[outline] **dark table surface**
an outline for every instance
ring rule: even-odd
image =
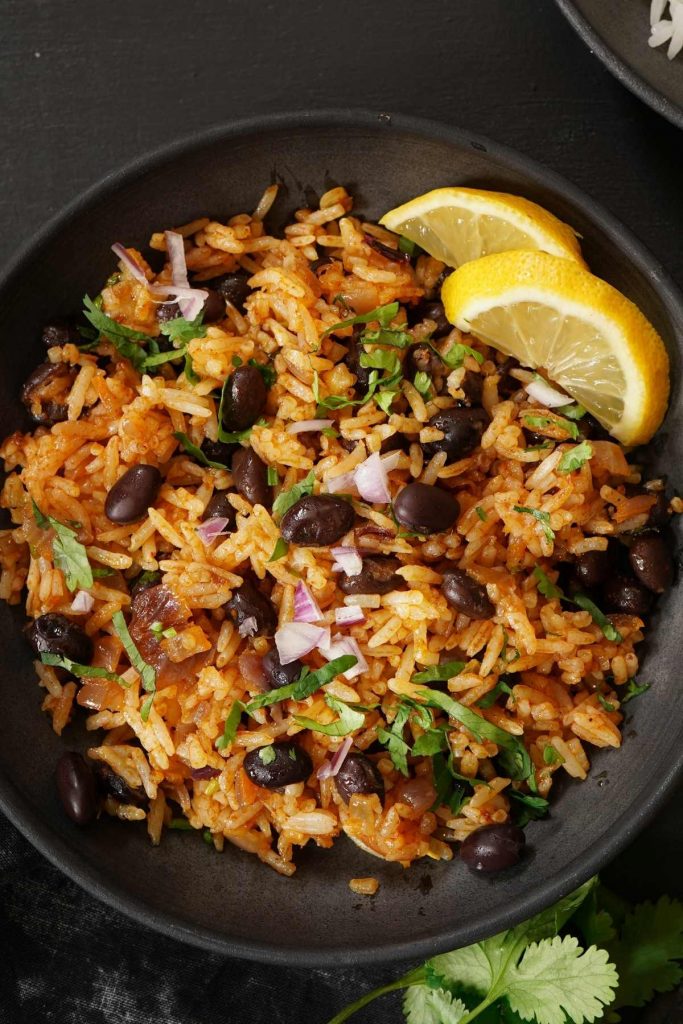
[[[288,109],[356,106],[426,116],[480,132],[530,155],[573,180],[632,228],[683,286],[682,192],[683,136],[622,88],[583,46],[550,0],[295,0],[203,0],[202,5],[176,0],[0,0],[0,87],[4,117],[0,125],[0,262],[10,256],[37,227],[82,189],[127,160],[181,135],[234,117]],[[149,1024],[324,1022],[346,1002],[398,973],[396,966],[306,971],[235,962],[186,947],[141,928],[93,900],[46,862],[0,817],[0,1024]],[[673,800],[633,846],[606,872],[615,886],[634,897],[683,894],[679,871],[683,822]],[[680,1024],[683,1006],[673,995],[637,1018],[649,1024]],[[359,1023],[388,1024],[402,1020],[395,996],[358,1016]]]

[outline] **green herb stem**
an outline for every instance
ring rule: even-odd
[[[423,967],[418,967],[393,982],[375,989],[366,994],[356,1001],[346,1007],[328,1022],[328,1024],[342,1024],[374,1000],[384,995],[407,988],[413,985],[422,983],[425,978],[425,971]]]

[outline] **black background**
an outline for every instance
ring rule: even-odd
[[[202,4],[167,0],[0,0],[0,85],[3,114],[0,131],[0,260],[8,259],[45,220],[88,185],[131,158],[188,132],[239,116],[289,109],[355,106],[427,116],[484,134],[530,155],[573,180],[633,229],[683,286],[682,194],[683,136],[628,93],[590,55],[549,0],[293,0],[203,0]],[[322,1024],[347,1002],[398,973],[396,966],[319,971],[290,970],[228,960],[183,946],[141,928],[90,898],[53,868],[0,817],[0,1021],[4,1024],[149,1024],[247,1024]],[[613,884],[632,898],[680,895],[681,814],[671,804],[607,873]],[[674,995],[636,1018],[649,1024],[681,1024],[683,1005]],[[396,996],[358,1016],[358,1024],[388,1024],[402,1020]],[[21,344],[21,339],[2,339],[3,346]]]

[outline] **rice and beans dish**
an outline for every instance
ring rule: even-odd
[[[117,268],[80,319],[46,324],[44,360],[24,383],[21,396],[34,428],[8,436],[0,449],[7,473],[1,497],[13,526],[0,534],[1,598],[25,605],[43,706],[59,736],[81,718],[91,739],[85,756],[67,751],[57,765],[57,787],[67,815],[84,826],[103,813],[143,824],[155,845],[166,828],[198,830],[216,850],[231,842],[287,876],[295,871],[296,849],[310,842],[329,848],[343,832],[370,854],[406,865],[422,857],[449,861],[457,848],[470,868],[493,872],[516,863],[524,848],[523,824],[546,813],[556,775],[585,780],[594,750],[622,745],[623,704],[640,691],[637,648],[656,599],[674,580],[668,520],[680,505],[597,420],[544,366],[521,365],[497,339],[450,323],[439,293],[452,268],[411,239],[352,213],[352,199],[341,186],[324,193],[317,209],[300,209],[281,235],[270,234],[265,222],[278,188],[270,187],[254,211],[221,222],[206,218],[152,235],[147,255],[116,243]],[[503,254],[567,264],[589,278],[573,234],[565,252]],[[353,891],[373,893],[377,881],[353,879]],[[664,407],[668,385],[661,347],[659,368]],[[500,260],[494,245],[476,260]]]

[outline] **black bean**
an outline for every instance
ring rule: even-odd
[[[481,407],[483,388],[483,376],[479,373],[471,371],[467,371],[463,380],[461,387],[465,395],[465,399],[468,405],[474,407]]]
[[[140,573],[132,582],[129,587],[131,598],[135,599],[137,595],[148,589],[157,586],[161,581],[162,575],[160,571],[151,571],[147,570]]]
[[[218,462],[229,469],[234,454],[240,447],[238,443],[226,443],[218,440],[214,441],[205,437],[200,447],[202,452],[209,461]]]
[[[543,446],[549,448],[553,442],[551,439],[528,428],[523,428],[522,432],[525,442],[526,447],[539,447]]]
[[[495,609],[488,597],[486,588],[475,580],[465,570],[455,567],[444,571],[441,587],[443,593],[447,600],[456,610],[473,619],[490,619],[495,613]]]
[[[381,442],[380,449],[380,453],[383,454],[393,451],[401,451],[408,452],[410,446],[410,442],[406,435],[400,432],[396,432]],[[352,450],[357,442],[352,442],[352,447],[348,450]]]
[[[641,617],[647,615],[651,608],[653,601],[652,593],[637,580],[630,576],[622,574],[618,574],[611,577],[604,586],[603,592],[607,611],[618,612]]]
[[[73,323],[66,319],[57,319],[50,322],[43,327],[41,340],[46,347],[61,346],[71,343],[77,345],[82,343],[83,339],[77,327]]]
[[[285,513],[280,524],[281,535],[287,541],[298,545],[319,547],[332,545],[343,537],[354,525],[355,517],[353,506],[342,498],[327,494],[304,496]]]
[[[374,793],[378,795],[381,802],[384,797],[385,788],[382,776],[375,764],[362,753],[352,751],[346,757],[334,779],[337,790],[343,801],[348,804],[352,795],[357,794],[369,795]]]
[[[443,374],[445,368],[443,362],[434,350],[427,344],[418,343],[408,347],[403,364],[403,375],[412,381],[416,373],[421,372],[427,373],[432,378],[438,374]]]
[[[225,301],[221,293],[213,288],[207,288],[208,294],[206,299],[202,308],[203,323],[213,323],[224,319],[226,315]]]
[[[393,262],[411,262],[411,255],[397,248],[386,245],[372,236],[365,234],[365,241],[368,245],[385,258]]]
[[[105,762],[97,761],[93,765],[92,770],[99,788],[104,795],[109,795],[119,802],[136,806],[144,806],[146,795],[142,787],[131,788],[124,779],[120,776]]]
[[[232,596],[225,606],[238,628],[248,619],[255,619],[255,626],[247,631],[249,636],[273,636],[277,628],[277,614],[269,598],[262,593],[250,580],[244,580],[240,587],[234,591]]]
[[[269,789],[279,789],[292,784],[305,781],[312,772],[311,758],[304,750],[292,742],[281,742],[252,750],[246,756],[243,763],[246,774],[254,784]]]
[[[274,647],[265,654],[262,660],[262,666],[268,685],[272,690],[295,682],[299,677],[304,666],[298,659],[282,666],[277,649]]]
[[[656,503],[651,510],[646,524],[648,527],[661,529],[667,526],[670,521],[670,515],[667,496],[663,490],[656,493]]]
[[[629,558],[632,569],[638,580],[654,593],[662,593],[671,586],[674,576],[674,567],[671,549],[659,533],[644,533],[635,538],[630,548]]]
[[[86,825],[96,817],[98,807],[97,792],[94,774],[81,754],[74,752],[67,752],[60,757],[56,767],[56,781],[58,793],[67,816],[78,825]]]
[[[242,431],[252,426],[263,412],[267,399],[267,390],[262,375],[256,367],[248,365],[242,365],[235,370],[229,379],[224,393],[223,414],[223,426],[228,431]]]
[[[522,829],[511,823],[487,825],[469,834],[460,847],[460,857],[471,870],[484,873],[495,873],[511,867],[518,863],[525,847],[526,839]]]
[[[606,583],[615,570],[615,560],[610,550],[600,551],[595,550],[586,552],[579,556],[573,566],[573,572],[574,578],[580,589],[586,589],[591,590],[599,587]]]
[[[483,433],[489,421],[488,416],[483,408],[472,408],[461,406],[439,411],[429,421],[428,426],[433,427],[443,432],[443,439],[423,444],[425,455],[431,457],[438,452],[447,452],[448,461],[458,460],[470,454],[479,444]]]
[[[54,364],[47,362],[36,367],[23,384],[20,396],[23,403],[35,423],[45,426],[50,426],[58,422],[66,421],[68,414],[67,404],[54,399],[55,391],[64,396],[76,378],[77,369],[63,363]],[[51,392],[48,398],[47,391]]]
[[[366,394],[369,388],[371,369],[360,365],[360,357],[365,349],[360,343],[360,333],[364,328],[356,326],[353,331],[352,337],[348,344],[347,354],[344,360],[348,369],[356,378],[354,389],[357,397]]]
[[[228,492],[222,491],[214,493],[208,503],[202,516],[203,521],[209,520],[215,518],[226,518],[228,521],[225,528],[229,531],[234,531],[236,524],[236,511],[233,505],[229,502]]]
[[[108,493],[105,502],[104,511],[110,521],[122,524],[132,523],[144,517],[148,508],[153,505],[158,495],[162,481],[161,473],[154,465],[140,464],[127,470],[114,485]]]
[[[223,275],[211,281],[212,286],[220,293],[224,301],[228,301],[240,311],[244,312],[244,302],[250,293],[250,289],[248,283],[249,275],[244,272],[236,272]]]
[[[166,302],[159,305],[156,310],[157,321],[160,323],[165,323],[178,318],[181,316],[180,308],[177,302]]]
[[[448,320],[445,314],[443,303],[437,300],[424,300],[412,308],[408,307],[408,320],[411,325],[419,324],[426,319],[435,322],[436,326],[430,338],[434,339],[445,336],[453,330],[453,326]]]
[[[233,482],[239,493],[253,505],[258,504],[270,509],[272,502],[272,490],[268,483],[268,468],[253,449],[240,447],[233,456],[232,463]]]
[[[399,523],[407,529],[422,535],[426,535],[445,531],[452,527],[457,520],[460,510],[458,500],[448,492],[436,486],[419,483],[409,483],[398,495],[394,503],[394,514]]]
[[[61,656],[82,665],[89,665],[93,655],[93,642],[80,626],[59,613],[47,613],[36,618],[26,630],[27,639],[37,654],[49,653]]]
[[[405,586],[405,580],[400,576],[396,575],[396,570],[400,568],[401,563],[394,556],[378,555],[364,558],[361,571],[356,575],[351,576],[344,573],[340,574],[338,581],[339,588],[346,594],[376,594],[383,595]]]

